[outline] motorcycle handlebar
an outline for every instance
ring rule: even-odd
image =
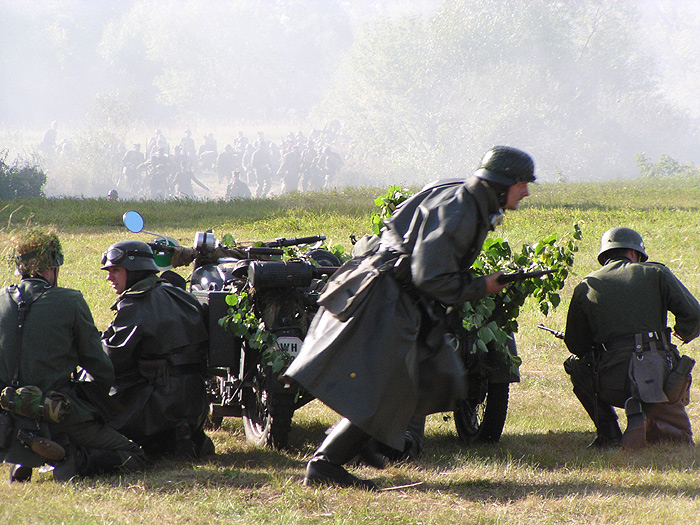
[[[154,252],[169,253],[174,253],[176,247],[175,246],[167,245],[159,243],[146,243]]]

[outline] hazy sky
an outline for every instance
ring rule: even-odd
[[[304,123],[331,84],[334,73],[362,28],[378,18],[403,15],[430,16],[442,5],[435,0],[0,0],[0,65],[4,74],[0,87],[0,149],[17,150],[23,141],[35,144],[54,119],[58,121],[60,138],[94,125],[97,108],[105,111],[114,127],[121,116],[131,127],[152,130],[158,124],[180,132],[187,126],[206,131],[222,126]],[[700,121],[700,97],[696,96],[700,78],[700,0],[631,0],[627,3],[641,8],[641,31],[632,35],[640,50],[652,57],[664,99],[689,117]],[[501,10],[523,5],[517,0],[472,0]],[[679,161],[700,163],[700,147],[691,152],[687,148],[679,153]],[[533,55],[531,69],[540,68]],[[247,101],[238,109],[235,104],[238,100]],[[633,158],[635,145],[626,157]]]
[[[120,73],[104,61],[104,49],[98,48],[103,33],[136,5],[145,5],[154,11],[165,9],[176,11],[192,2],[166,0],[0,0],[0,62],[5,80],[0,86],[0,130],[35,126],[45,127],[60,114],[64,119],[78,125],[97,93],[107,91],[120,81]],[[663,76],[664,88],[674,103],[700,118],[700,99],[697,95],[697,72],[700,59],[700,2],[696,0],[630,0],[643,8],[643,30],[640,36],[640,46],[653,55]],[[334,3],[340,6],[353,30],[379,16],[392,16],[410,14],[430,15],[441,3],[436,0],[342,0]],[[327,0],[288,0],[293,4],[313,10],[324,10],[332,3]],[[237,2],[197,0],[202,4],[227,6]],[[259,4],[273,10],[278,2],[272,0],[258,0]],[[199,29],[206,34],[207,29],[205,25]],[[139,52],[146,55],[149,50],[143,49]]]

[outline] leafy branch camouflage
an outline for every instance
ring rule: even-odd
[[[11,238],[7,261],[12,268],[16,270],[18,274],[31,276],[61,264],[63,255],[61,244],[57,234],[54,230],[44,230],[37,228],[31,228],[17,233]]]

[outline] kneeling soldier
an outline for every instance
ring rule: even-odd
[[[100,342],[100,337],[87,304],[79,291],[56,286],[63,257],[60,243],[56,233],[33,230],[14,239],[13,256],[21,282],[0,291],[0,425],[0,458],[11,464],[10,481],[29,481],[33,468],[48,463],[54,465],[54,478],[59,481],[82,475],[89,475],[119,469],[135,470],[146,466],[145,456],[140,447],[115,430],[103,424],[97,409],[80,395],[71,379],[78,366],[92,375],[94,388],[106,398],[115,377],[112,365]]]
[[[690,382],[689,371],[684,372],[685,384],[671,392],[667,381],[672,372],[682,368],[689,359],[684,357],[680,368],[681,355],[670,340],[670,331],[667,327],[667,312],[671,311],[675,317],[674,335],[684,342],[689,342],[700,334],[700,304],[665,265],[649,262],[641,236],[630,228],[613,228],[603,233],[598,260],[603,267],[587,276],[575,289],[568,312],[565,342],[573,355],[565,363],[565,369],[571,377],[574,392],[595,424],[598,436],[590,445],[602,447],[612,446],[637,447],[647,442],[670,441],[692,444],[691,424],[684,407]],[[625,408],[628,424],[623,437],[613,407]]]

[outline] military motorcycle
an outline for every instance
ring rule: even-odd
[[[156,241],[151,243],[159,268],[164,270],[160,277],[176,282],[179,276],[169,269],[193,263],[193,270],[187,281],[189,289],[204,307],[210,335],[208,358],[208,388],[210,399],[210,426],[218,428],[225,417],[242,417],[246,439],[256,445],[283,448],[287,446],[294,412],[314,398],[300,387],[282,381],[263,350],[254,347],[246,340],[225,329],[221,321],[229,311],[227,296],[248,293],[256,317],[264,322],[266,330],[276,335],[276,345],[271,351],[288,363],[298,354],[312,319],[318,308],[316,301],[327,279],[341,264],[332,252],[318,247],[326,238],[321,235],[291,239],[279,238],[262,246],[236,247],[223,246],[210,232],[197,232],[193,247],[180,247],[172,238],[143,230],[143,219],[135,210],[124,214],[124,223],[131,232],[156,235]],[[286,248],[294,246],[311,247],[291,259],[282,260]]]
[[[282,448],[287,445],[294,412],[314,398],[298,386],[284,383],[264,360],[262,352],[224,328],[220,322],[230,309],[225,297],[231,294],[251,293],[256,314],[276,337],[275,351],[285,355],[290,362],[298,353],[312,319],[318,308],[316,302],[328,278],[341,264],[334,254],[321,248],[311,248],[296,260],[281,261],[285,247],[320,244],[326,237],[316,236],[294,239],[280,238],[260,246],[230,248],[220,244],[211,232],[196,232],[193,247],[181,247],[173,238],[144,230],[143,218],[135,210],[124,214],[124,225],[134,233],[146,233],[157,237],[156,241],[148,244],[154,249],[156,262],[163,271],[162,277],[189,289],[205,307],[210,337],[208,359],[210,407],[210,425],[217,429],[226,417],[241,417],[247,440],[259,446]],[[461,330],[455,330],[458,352],[467,370],[468,396],[456,404],[453,416],[458,437],[464,443],[497,442],[502,434],[507,414],[510,384],[520,379],[512,370],[504,351],[517,358],[516,342],[511,338],[505,349],[495,349],[491,343],[487,353],[473,344],[473,335]],[[187,281],[169,270],[173,267],[191,264],[193,269]]]

